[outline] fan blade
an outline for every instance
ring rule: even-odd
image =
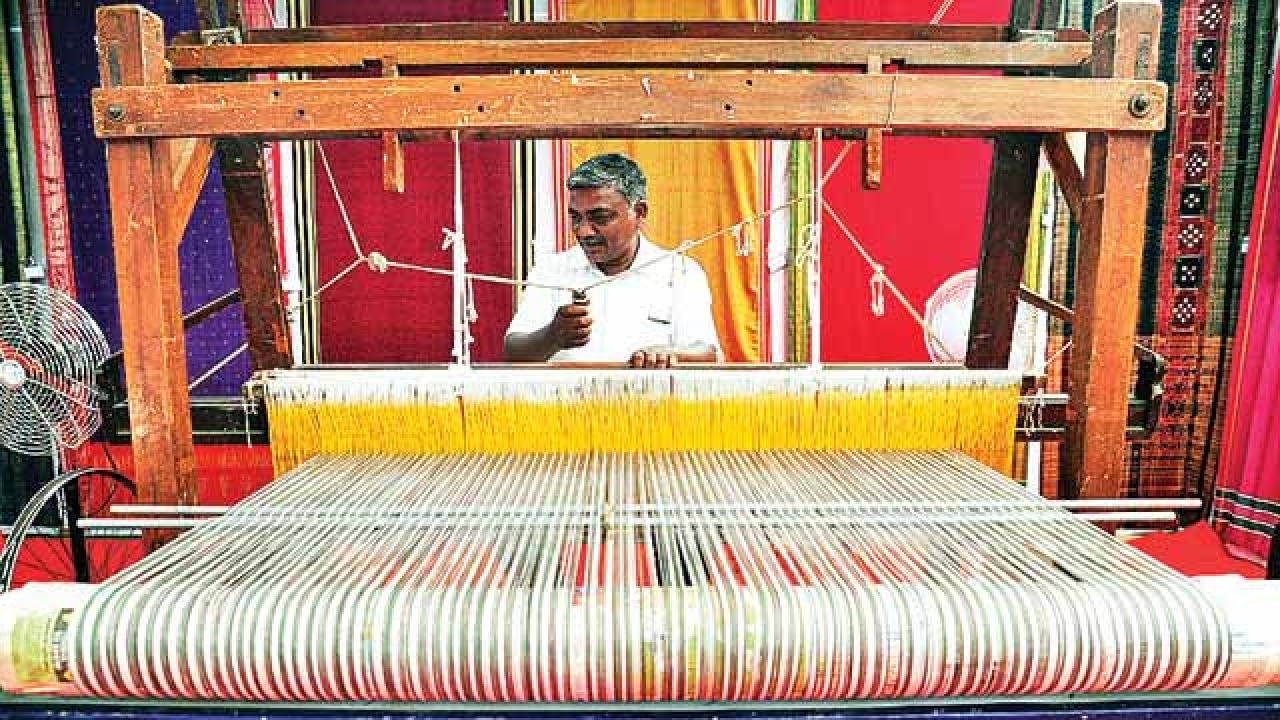
[[[56,377],[44,378],[33,375],[28,377],[28,382],[57,395],[70,400],[81,406],[95,411],[98,409],[96,404],[99,394],[96,388],[70,378],[60,378]]]
[[[20,308],[17,301],[26,299],[29,293],[20,291],[16,294],[9,291],[0,292],[5,302],[3,306],[8,312],[0,312],[0,334],[7,338],[16,339],[17,334],[10,329],[15,327],[25,339],[30,337],[26,323],[26,318],[34,316],[34,311],[29,302],[23,302]]]
[[[31,454],[50,454],[59,445],[75,447],[91,437],[101,424],[96,377],[97,368],[109,353],[106,341],[90,314],[69,296],[55,288],[29,283],[0,284],[0,355],[9,365],[18,365],[26,376],[14,391],[4,391],[0,403],[5,412],[0,424],[4,444],[20,452]]]
[[[0,424],[0,433],[4,436],[3,444],[18,452],[29,455],[49,455],[55,446],[52,436],[54,428],[46,422],[36,403],[24,392],[8,393],[14,399],[15,411],[11,414],[6,414]]]
[[[61,445],[72,448],[77,447],[90,438],[100,425],[100,416],[97,405],[53,388],[34,378],[24,389],[28,391],[33,400],[44,412],[44,416],[50,420]],[[78,387],[79,383],[65,383]],[[84,392],[93,392],[86,388]]]

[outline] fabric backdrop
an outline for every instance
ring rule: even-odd
[[[453,145],[447,141],[405,143],[405,193],[399,194],[383,190],[381,140],[324,141],[324,148],[351,222],[365,252],[378,251],[392,260],[442,269],[451,268],[451,252],[442,248],[444,227],[453,228]],[[413,271],[391,270],[383,275],[363,266],[319,295],[320,358],[326,363],[449,362],[453,348],[451,279]],[[462,143],[462,161],[464,222],[470,271],[510,278],[512,271],[511,208],[512,196],[510,145],[504,141]],[[446,3],[426,3],[409,0],[316,0],[311,8],[313,25],[406,22],[499,21],[506,19],[506,0],[456,0]],[[319,285],[347,267],[355,256],[337,203],[318,157],[315,164],[316,222]],[[475,283],[478,322],[473,327],[472,360],[480,362],[501,360],[503,336],[513,308],[513,291],[506,285]]]
[[[900,137],[885,133],[882,182],[879,190],[867,190],[862,185],[861,141],[857,141],[823,191],[831,208],[920,312],[934,291],[951,276],[976,266],[983,229],[992,146],[987,139]],[[922,328],[892,296],[886,295],[884,316],[877,317],[870,312],[872,270],[828,215],[823,221],[822,268],[823,360],[879,362],[929,361]],[[933,0],[819,0],[816,17],[821,21],[929,22],[940,5]],[[1010,0],[975,0],[953,4],[942,20],[947,23],[1008,24]],[[827,168],[838,155],[842,143],[828,142],[823,152]]]
[[[764,141],[605,140],[601,141],[574,141],[561,144],[562,159],[555,182],[562,187],[565,174],[576,164],[599,152],[622,151],[637,160],[648,177],[650,214],[647,222],[649,239],[664,247],[673,247],[684,240],[699,238],[729,227],[767,209],[767,172],[762,160]],[[765,337],[767,304],[763,297],[765,262],[765,223],[756,223],[747,231],[752,240],[752,254],[739,257],[734,239],[727,235],[711,240],[690,253],[706,271],[713,298],[713,312],[726,361],[760,361],[767,344]],[[729,0],[709,4],[675,0],[553,0],[551,18],[566,20],[761,20],[756,0]],[[566,229],[558,234],[566,243],[572,240]]]
[[[1275,75],[1271,104],[1259,171],[1237,330],[1235,364],[1232,371],[1213,516],[1227,543],[1254,557],[1265,557],[1280,517],[1280,104],[1275,95],[1280,92],[1280,74]]]

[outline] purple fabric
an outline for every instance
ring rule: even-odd
[[[99,85],[94,40],[96,6],[120,3],[97,3],[80,0],[60,0],[48,3],[48,26],[61,130],[73,259],[77,283],[77,297],[102,327],[113,350],[120,348],[120,337],[104,146],[94,135],[89,101],[91,90]],[[188,312],[233,289],[237,284],[229,241],[220,178],[215,163],[191,218],[180,251],[184,310]],[[227,310],[187,333],[188,366],[191,377],[197,377],[243,343],[244,333],[239,306]],[[167,35],[196,27],[195,4],[189,0],[155,0],[139,3],[164,18]],[[243,354],[194,392],[201,395],[237,394],[249,371],[248,358]]]

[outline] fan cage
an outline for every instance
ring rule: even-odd
[[[76,448],[91,438],[101,425],[100,395],[96,382],[96,371],[108,354],[108,346],[100,329],[89,313],[64,292],[47,286],[28,283],[0,284],[0,444],[14,451],[29,455],[51,455],[59,448]]]

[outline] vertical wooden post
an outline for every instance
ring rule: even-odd
[[[1060,485],[1064,496],[1114,497],[1123,490],[1126,466],[1125,427],[1138,305],[1138,289],[1145,232],[1152,138],[1150,133],[1091,133],[1087,140],[1084,174],[1085,184],[1077,259],[1075,317],[1069,371],[1069,398]],[[1094,20],[1093,76],[1150,79],[1155,78],[1160,16],[1159,3],[1140,0],[1121,0],[1102,9]],[[1129,109],[1137,115],[1153,110],[1148,98],[1134,96]]]
[[[995,139],[986,213],[985,228],[978,267],[965,366],[976,370],[1008,367],[1018,303],[1018,293],[1023,273],[1034,198],[1041,137],[1038,133],[998,134]]]
[[[251,365],[254,370],[285,368],[293,366],[292,350],[283,301],[274,219],[267,187],[260,143],[238,138],[220,139],[217,144],[230,237],[243,306],[243,319]]]
[[[264,168],[261,143],[237,138],[218,140],[217,145],[230,237],[243,306],[243,319],[251,365],[254,370],[285,368],[293,365],[291,344],[283,301],[274,221]],[[200,30],[211,30],[221,26],[237,26],[244,34],[242,0],[201,0],[196,4]]]
[[[388,192],[403,193],[405,184],[405,173],[403,148],[399,132],[395,131],[383,131],[382,136],[383,178],[384,189]],[[396,57],[392,55],[382,57],[382,74],[384,78],[395,78],[400,76],[399,66]]]
[[[881,187],[883,155],[883,128],[875,127],[866,129],[866,134],[863,145],[863,187],[868,190],[877,190]],[[883,58],[878,55],[873,55],[868,58],[866,74],[882,74]]]
[[[211,30],[219,28],[239,28],[244,31],[242,4],[239,0],[194,0],[197,17],[197,22],[200,30]]]
[[[160,504],[187,504],[196,502],[197,494],[184,343],[177,245],[186,219],[174,217],[171,176],[175,141],[122,139],[106,141],[110,203],[122,336],[139,499]],[[166,83],[163,31],[161,19],[137,5],[99,7],[97,14],[100,71],[103,87]],[[124,114],[128,108],[108,108],[106,112]]]
[[[1038,16],[1037,7],[1037,0],[1013,0],[1010,11],[1009,40],[1017,40],[1020,31],[1032,29]]]

